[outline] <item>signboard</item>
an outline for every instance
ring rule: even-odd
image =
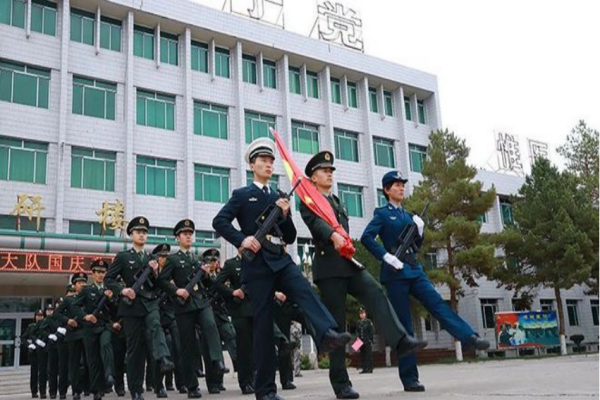
[[[546,143],[530,139],[528,140],[529,146],[529,153],[531,165],[533,165],[538,157],[544,158],[548,159],[548,144]]]
[[[0,273],[7,272],[59,273],[71,274],[77,272],[88,272],[92,262],[98,259],[102,259],[111,264],[113,256],[86,254],[44,253],[40,252],[4,251],[0,251]]]
[[[318,0],[317,8],[318,16],[316,24],[318,24],[318,36],[320,40],[339,44],[345,47],[360,51],[364,51],[364,45],[362,35],[362,20],[356,10],[346,7],[342,4],[329,1]]]
[[[223,4],[223,12],[229,2],[229,12],[252,18],[256,20],[283,28],[285,27],[285,23],[283,11],[284,5],[284,0],[226,0]]]
[[[499,312],[495,313],[495,330],[498,348],[539,347],[551,347],[560,345],[558,322],[555,311],[523,311],[519,312]]]
[[[523,173],[523,167],[518,137],[514,135],[499,133],[496,141],[498,156],[499,169],[503,171],[511,171],[522,177]]]

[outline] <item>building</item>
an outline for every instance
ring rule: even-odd
[[[256,137],[267,136],[269,126],[281,133],[299,165],[304,165],[317,150],[334,149],[338,168],[336,189],[346,203],[351,217],[351,235],[359,236],[382,197],[379,177],[393,167],[408,173],[411,183],[418,181],[430,131],[442,126],[436,76],[206,7],[184,0],[163,1],[87,0],[0,0],[0,187],[0,324],[7,327],[0,365],[20,365],[18,336],[35,309],[62,295],[70,273],[87,267],[93,257],[109,257],[128,245],[118,232],[108,230],[102,237],[97,213],[106,202],[123,204],[125,221],[139,214],[149,217],[153,244],[172,239],[171,230],[177,221],[188,216],[197,223],[197,253],[207,246],[223,246],[225,256],[233,256],[233,249],[214,236],[210,222],[232,190],[248,181],[248,170],[243,158],[247,144]],[[42,201],[39,233],[34,223],[11,215],[21,193]],[[483,327],[479,301],[488,285],[483,285],[479,294],[461,303],[461,310],[475,326]],[[495,305],[498,309],[510,308],[510,296],[490,283],[486,297],[509,301]],[[506,194],[513,193],[519,183],[506,176],[488,174],[483,178],[488,183],[506,180]],[[575,291],[572,298],[581,302],[581,321],[589,321],[590,299]],[[308,230],[296,215],[300,234],[293,255],[310,242]],[[501,229],[500,217],[504,207],[501,202],[489,214],[489,229]],[[287,190],[291,187],[278,160],[273,184]],[[442,334],[434,345],[447,346],[450,340]],[[422,321],[423,334],[431,335]]]

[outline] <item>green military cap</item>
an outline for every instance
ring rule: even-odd
[[[173,231],[174,235],[177,236],[181,233],[187,231],[189,231],[193,233],[195,230],[195,225],[193,221],[189,219],[183,219],[176,224]]]
[[[74,285],[75,285],[76,282],[80,281],[87,282],[88,278],[86,274],[83,272],[80,272],[76,273],[71,276],[71,284]]]
[[[142,216],[138,216],[138,217],[133,218],[129,223],[126,231],[129,236],[133,230],[142,230],[148,232],[149,228],[149,222],[146,218]]]
[[[75,290],[73,285],[72,284],[68,284],[66,287],[66,291],[67,293],[74,292]]]
[[[47,305],[45,309],[45,311],[52,310],[52,312],[55,308],[54,304],[51,303]]]
[[[38,309],[37,311],[36,309],[35,316],[41,315],[39,316],[44,316],[45,314],[44,310],[40,309]]]
[[[220,253],[218,249],[214,248],[212,248],[205,250],[202,254],[202,259],[206,261],[214,260],[218,260],[220,257]]]
[[[163,244],[161,244],[155,247],[152,252],[153,255],[163,256],[167,256],[170,252],[171,251],[171,247],[169,244],[165,243]]]
[[[91,271],[100,270],[104,270],[105,272],[108,268],[108,263],[105,261],[101,259],[98,259],[93,261],[90,267]]]
[[[305,168],[305,176],[311,177],[314,172],[318,169],[323,168],[330,168],[333,170],[337,169],[333,166],[334,160],[334,155],[329,151],[323,151],[314,155],[308,162]]]

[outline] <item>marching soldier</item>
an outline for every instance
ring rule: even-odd
[[[274,143],[270,139],[260,138],[250,143],[245,158],[254,174],[254,182],[248,186],[234,190],[227,204],[222,208],[213,221],[213,226],[217,232],[241,251],[252,251],[255,255],[252,261],[242,260],[241,272],[242,280],[250,295],[253,312],[253,322],[254,338],[253,349],[257,370],[255,383],[256,397],[261,400],[280,399],[275,382],[275,343],[273,325],[273,297],[276,290],[281,290],[293,301],[297,301],[316,330],[316,341],[324,352],[338,347],[342,348],[350,340],[350,334],[333,331],[339,326],[319,300],[308,283],[285,250],[286,246],[296,240],[296,229],[290,215],[290,202],[269,188],[268,182],[273,173],[274,153]],[[265,207],[280,207],[282,215],[275,229],[268,233],[272,235],[261,244],[254,236],[258,230],[257,219],[265,214]],[[237,230],[232,223],[236,218],[242,230]]]
[[[416,259],[416,254],[409,254],[401,261],[393,255],[394,251],[398,246],[398,237],[407,225],[416,224],[419,235],[416,245],[420,247],[423,241],[424,221],[417,215],[413,215],[402,208],[401,203],[404,197],[404,187],[407,179],[403,177],[400,171],[390,171],[382,177],[382,187],[388,204],[375,210],[373,218],[363,232],[361,242],[381,263],[380,281],[384,284],[396,314],[411,335],[412,330],[409,295],[416,297],[450,334],[462,342],[465,347],[481,350],[489,348],[489,342],[480,338],[466,322],[455,313],[451,309],[442,299]],[[426,389],[419,381],[415,354],[399,358],[398,364],[399,374],[405,391],[414,392],[421,392]],[[382,240],[383,246],[376,241],[377,235]]]
[[[36,310],[34,322],[30,323],[23,334],[22,337],[28,344],[30,367],[30,386],[32,398],[38,398],[38,390],[40,398],[46,398],[46,382],[47,355],[41,354],[45,351],[46,343],[39,333],[40,326],[44,318],[44,310]]]
[[[360,349],[362,366],[361,374],[369,373],[373,373],[372,346],[374,339],[374,326],[370,319],[367,318],[366,311],[364,308],[359,308],[359,320],[356,327],[357,336],[363,343]]]
[[[146,355],[144,351],[144,335],[147,333],[150,340],[147,344],[148,351],[152,353],[153,360],[160,362],[160,370],[165,373],[174,369],[174,364],[170,359],[170,355],[160,323],[156,275],[158,271],[158,264],[157,260],[151,260],[144,248],[146,242],[149,223],[146,218],[141,216],[132,219],[129,223],[126,230],[133,243],[133,248],[118,253],[109,268],[105,278],[106,286],[114,293],[119,293],[130,300],[130,305],[125,301],[120,301],[118,313],[123,319],[127,342],[127,373],[128,387],[134,400],[142,399],[142,386],[144,378],[144,367]],[[147,267],[152,269],[148,277],[141,285],[137,293],[132,289]],[[116,279],[120,276],[124,282],[125,288],[121,288]]]
[[[112,325],[110,318],[110,309],[113,299],[113,292],[105,287],[104,280],[108,265],[104,260],[95,260],[91,265],[92,277],[93,281],[91,285],[85,286],[75,299],[74,305],[78,307],[78,319],[83,325],[85,351],[88,362],[90,381],[90,389],[94,396],[94,400],[101,400],[107,385],[111,387],[115,385],[114,360],[111,329]]]
[[[310,231],[315,243],[315,255],[312,267],[314,281],[318,287],[324,303],[334,316],[338,324],[343,326],[346,319],[346,298],[349,293],[363,304],[381,325],[386,342],[394,346],[398,354],[406,355],[426,346],[427,342],[418,340],[408,334],[396,316],[389,301],[386,297],[381,286],[366,270],[357,268],[347,259],[341,256],[337,250],[343,246],[345,239],[334,228],[312,212],[303,202],[300,207],[302,217]],[[338,197],[331,193],[333,183],[334,161],[333,154],[327,150],[312,156],[305,168],[305,173],[331,205],[338,221],[345,230],[349,233],[349,222],[346,210]],[[346,356],[344,348],[339,348],[330,355],[330,381],[337,398],[342,399],[355,399],[359,397],[359,393],[355,391],[349,378],[345,362]]]
[[[48,364],[47,368],[48,372],[48,380],[49,394],[51,399],[56,399],[58,388],[58,373],[59,369],[58,350],[58,343],[60,334],[58,330],[60,327],[60,322],[57,316],[54,315],[55,308],[53,304],[49,304],[45,310],[45,317],[41,323],[40,330],[44,332],[44,336],[48,338],[47,343],[47,352]]]
[[[208,268],[200,265],[200,263],[190,251],[195,230],[193,221],[185,219],[177,223],[174,229],[174,234],[179,244],[180,250],[167,258],[167,263],[159,278],[161,286],[170,296],[176,295],[185,302],[182,306],[178,300],[175,304],[175,313],[178,327],[180,331],[183,360],[183,372],[189,398],[200,398],[201,396],[195,371],[197,366],[195,360],[201,356],[197,351],[197,343],[195,327],[197,325],[201,327],[203,339],[207,344],[211,363],[219,374],[225,371],[219,334],[205,289],[200,282],[188,291],[186,287],[190,278],[201,268],[206,273]]]
[[[63,332],[61,340],[58,341],[58,387],[59,399],[63,400],[66,399],[66,395],[70,384],[69,371],[69,345],[65,338],[69,333],[66,327],[68,326],[65,322],[59,310],[62,309],[61,305],[67,297],[72,297],[76,295],[75,289],[72,284],[68,284],[66,290],[66,294],[57,305],[57,306],[52,316],[59,322],[61,332]]]

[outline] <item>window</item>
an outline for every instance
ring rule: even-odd
[[[220,203],[225,203],[229,197],[229,169],[200,165],[194,165],[195,179],[195,200]]]
[[[178,36],[170,34],[161,31],[160,36],[160,62],[177,66],[178,64]]]
[[[52,36],[56,36],[56,27],[57,5],[54,3],[44,0],[33,0],[31,4],[31,30],[37,32]],[[0,0],[0,4],[3,2]]]
[[[293,151],[308,154],[315,154],[319,152],[319,135],[318,126],[312,125],[298,121],[292,121],[292,137]]]
[[[404,97],[404,102],[405,114],[406,120],[411,121],[413,120],[412,115],[410,98],[408,97]]]
[[[436,332],[440,331],[438,326],[439,322],[430,314],[427,314],[427,316],[423,317],[425,325],[425,331],[432,332]]]
[[[346,207],[349,216],[362,218],[363,216],[362,188],[358,186],[349,185],[343,184],[338,184],[338,192],[341,200]]]
[[[421,173],[423,170],[423,166],[426,160],[427,156],[427,149],[426,147],[413,144],[409,144],[409,157],[410,159],[411,171]]]
[[[269,186],[271,190],[276,191],[279,189],[279,175],[274,174],[270,177],[269,182]],[[246,184],[249,185],[253,184],[254,180],[254,175],[252,171],[247,171],[246,178]]]
[[[0,0],[0,23],[17,27],[21,28],[25,28],[26,4],[26,0]]]
[[[175,198],[176,174],[176,161],[171,160],[160,159],[137,155],[136,165],[136,193],[142,195],[149,195]]]
[[[569,324],[571,326],[578,326],[580,325],[579,321],[578,308],[578,300],[566,300],[567,309]]]
[[[290,93],[299,94],[301,94],[301,84],[300,69],[295,67],[294,67],[289,66],[289,73],[288,75],[289,77]]]
[[[319,85],[318,74],[314,72],[307,71],[306,75],[307,79],[307,95],[308,97],[317,99],[320,97],[319,92]]]
[[[27,216],[21,216],[18,223],[20,231],[29,231],[34,232],[38,231],[37,226],[37,218],[35,217],[30,221]],[[0,215],[0,229],[13,230],[17,230],[17,217],[13,215]],[[39,231],[44,233],[46,218],[40,218],[40,224]]]
[[[242,58],[243,76],[243,81],[248,83],[255,84],[257,83],[257,66],[256,59],[254,56],[243,54]]]
[[[70,17],[71,24],[70,27],[70,37],[71,41],[90,45],[94,45],[95,19],[95,14],[80,10],[74,9],[72,7]]]
[[[370,111],[374,113],[378,113],[379,112],[378,107],[378,102],[377,89],[373,88],[369,88],[369,95]]]
[[[592,299],[591,301],[590,299],[592,317],[594,326],[598,326],[599,324],[599,300],[596,300]]]
[[[42,184],[46,184],[46,175],[48,148],[48,144],[28,141],[0,136],[0,180],[24,182]]]
[[[205,231],[197,230],[195,233],[195,242],[198,243],[208,245],[218,245],[218,241],[217,243],[218,238],[216,233],[212,231]]]
[[[121,21],[113,19],[106,17],[101,17],[100,28],[100,47],[106,49],[113,51],[120,52],[121,50],[121,45],[122,25]]]
[[[276,89],[277,85],[277,76],[276,63],[272,61],[268,60],[263,60],[263,85],[266,87]]]
[[[254,140],[261,137],[266,137],[273,138],[269,131],[269,128],[275,128],[275,117],[270,115],[263,114],[247,111],[245,113],[245,129],[246,143],[250,143]]]
[[[148,238],[167,241],[171,240],[173,237],[173,231],[171,228],[155,227],[150,227],[148,231]]]
[[[71,187],[107,191],[114,191],[115,181],[115,173],[116,153],[104,151],[73,147],[71,154]]]
[[[111,120],[115,120],[116,103],[115,102],[117,88],[117,84],[97,80],[74,76],[73,79],[73,87],[72,110],[73,114],[83,115]]]
[[[204,102],[194,101],[194,133],[199,135],[223,139],[228,139],[228,108]]]
[[[175,97],[173,96],[146,91],[139,89],[137,91],[137,124],[147,126],[171,130],[175,130]]]
[[[72,234],[84,235],[99,236],[115,236],[115,231],[107,227],[103,232],[101,224],[96,222],[76,221],[71,220],[69,223],[69,233]]]
[[[49,99],[49,87],[51,75],[50,70],[46,69],[38,68],[23,64],[0,60],[0,100],[14,103],[48,109]]]
[[[430,252],[428,253],[423,254],[423,260],[422,265],[425,270],[432,270],[438,268],[437,252]]]
[[[384,97],[385,115],[389,116],[393,116],[394,115],[393,110],[393,104],[392,93],[388,91],[384,91]]]
[[[395,168],[394,145],[393,140],[378,138],[374,137],[373,140],[374,145],[374,149],[375,165],[381,166]]]
[[[388,201],[386,198],[385,198],[383,189],[377,189],[377,201],[378,207],[381,207],[387,205]]]
[[[357,162],[359,161],[358,150],[358,134],[346,131],[339,129],[334,129],[335,143],[335,153],[337,159]]]
[[[229,49],[219,48],[215,48],[215,74],[220,77],[229,78],[230,76],[230,53]]]
[[[349,107],[354,108],[358,108],[357,84],[353,82],[347,82],[348,104]]]
[[[487,213],[483,213],[477,217],[477,221],[482,224],[488,222],[488,218]]]
[[[148,28],[136,25],[134,25],[134,55],[138,57],[145,58],[150,60],[154,60],[154,53],[155,49],[154,45],[155,33],[153,29]]]
[[[341,104],[341,91],[340,80],[336,78],[332,78],[330,79],[331,91],[331,99],[332,103],[339,104]]]
[[[418,100],[417,103],[418,119],[420,124],[426,124],[425,110],[424,105],[424,101],[422,100]]]
[[[512,311],[518,312],[521,311],[529,311],[529,309],[527,306],[527,299],[523,298],[513,298],[511,301],[512,307]]]
[[[541,311],[554,311],[554,300],[552,299],[540,299],[540,307]]]
[[[514,224],[514,217],[513,212],[512,205],[508,199],[504,198],[500,198],[500,203],[502,222],[504,226],[509,226]]]
[[[191,46],[191,66],[192,70],[208,73],[208,44],[192,41]]]
[[[491,329],[495,328],[495,314],[498,310],[498,299],[480,299],[481,307],[481,312],[483,320],[483,327],[486,329]]]
[[[305,263],[305,257],[310,255],[311,259],[314,257],[315,250],[315,246],[313,240],[309,238],[298,238],[297,241],[297,251],[301,261]],[[308,254],[305,254],[305,250],[308,250]]]

